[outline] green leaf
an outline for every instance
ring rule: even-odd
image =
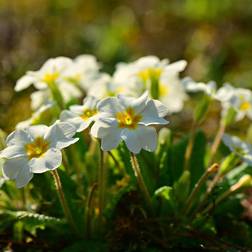
[[[191,185],[190,178],[190,172],[187,170],[185,170],[182,175],[179,179],[179,180],[175,182],[174,187],[174,193],[176,198],[178,202],[178,203],[182,205],[185,201],[190,191],[190,183]]]
[[[64,220],[49,216],[26,211],[1,210],[0,213],[1,218],[7,218],[9,219],[9,223],[15,223],[14,226],[14,235],[18,240],[23,238],[21,233],[23,229],[24,229],[34,235],[36,235],[37,228],[38,229],[45,229],[45,227],[51,227],[57,229],[59,229],[65,222]]]
[[[176,202],[175,200],[173,188],[168,186],[164,186],[162,187],[157,189],[154,194],[153,200],[155,207],[158,212],[158,215],[163,216],[165,215],[166,216],[174,213],[176,206]]]
[[[158,148],[157,153],[157,166],[159,166],[159,177],[157,186],[159,187],[168,185],[171,186],[178,180],[182,173],[184,168],[184,160],[185,152],[188,140],[188,136],[183,137],[182,139],[175,143],[173,143],[173,137],[172,132],[167,133],[169,134],[165,134],[165,140],[164,138],[160,138],[161,143]]]
[[[195,135],[193,148],[190,160],[190,165],[189,167],[191,175],[191,188],[195,187],[194,186],[205,171],[205,163],[204,165],[206,151],[206,147],[207,143],[205,135],[202,131],[198,131]]]

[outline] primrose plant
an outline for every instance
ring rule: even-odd
[[[29,71],[16,82],[15,91],[20,92],[32,85],[37,89],[31,96],[32,117],[17,124],[15,130],[7,136],[4,148],[0,151],[0,156],[3,161],[2,172],[5,181],[2,191],[11,186],[14,179],[17,188],[25,188],[23,211],[28,211],[27,202],[38,201],[36,206],[43,211],[41,203],[43,197],[32,199],[35,191],[40,192],[39,181],[51,182],[47,175],[51,173],[67,223],[77,235],[75,239],[87,239],[110,234],[118,235],[114,222],[122,212],[119,208],[125,196],[130,217],[137,211],[145,226],[141,231],[145,234],[154,232],[147,223],[153,221],[156,226],[155,232],[164,240],[160,246],[170,244],[172,237],[181,235],[181,230],[189,233],[200,228],[202,232],[213,230],[218,234],[214,210],[219,214],[226,202],[235,198],[240,194],[244,198],[244,189],[252,185],[249,168],[252,164],[252,146],[227,133],[229,126],[252,118],[252,94],[250,90],[239,88],[226,84],[219,88],[215,82],[196,82],[189,77],[181,79],[179,75],[185,68],[187,63],[183,60],[171,63],[167,59],[161,60],[154,56],[147,56],[130,63],[119,63],[113,75],[101,72],[101,65],[93,55],[81,55],[74,59],[59,57],[49,60],[37,71]],[[201,124],[208,125],[211,108],[218,107],[220,116],[214,118],[219,126],[216,132],[204,132],[201,128]],[[191,122],[183,122],[183,109],[184,105],[191,110]],[[56,206],[55,200],[48,196],[47,201]],[[137,200],[130,197],[134,191],[138,195]],[[140,220],[132,220],[131,226]],[[45,209],[45,215],[51,212]],[[108,227],[112,227],[112,231],[108,231]]]

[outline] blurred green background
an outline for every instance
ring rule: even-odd
[[[184,75],[191,75],[194,79],[205,81],[213,79],[220,85],[224,82],[230,82],[236,86],[251,87],[252,83],[252,7],[251,0],[122,0],[118,1],[112,0],[0,0],[0,128],[8,132],[14,128],[16,122],[26,119],[29,115],[29,94],[33,89],[16,94],[12,91],[16,80],[28,70],[35,70],[40,67],[45,60],[51,57],[62,56],[74,57],[80,54],[87,53],[96,55],[99,61],[103,62],[103,70],[112,73],[115,65],[118,61],[129,61],[145,55],[153,54],[163,58],[168,58],[173,61],[184,58],[190,63]]]

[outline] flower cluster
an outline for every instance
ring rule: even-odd
[[[30,118],[17,124],[15,130],[8,135],[0,153],[4,185],[13,187],[11,180],[15,181],[17,189],[26,186],[36,174],[49,172],[53,177],[63,211],[68,224],[77,235],[84,228],[89,239],[94,229],[97,234],[103,234],[107,211],[114,211],[113,204],[106,202],[109,195],[118,199],[136,184],[142,197],[139,197],[141,215],[147,220],[149,215],[153,220],[177,219],[182,232],[194,226],[199,227],[198,223],[203,223],[204,229],[211,226],[211,233],[214,229],[214,219],[204,218],[230,196],[252,185],[252,178],[246,170],[252,165],[252,145],[235,136],[225,133],[232,129],[230,126],[246,118],[244,125],[252,118],[252,93],[249,89],[238,88],[226,83],[219,88],[216,82],[196,82],[191,77],[180,77],[187,64],[185,60],[170,63],[168,59],[161,60],[154,56],[147,56],[129,63],[119,63],[111,75],[101,71],[102,66],[93,55],[82,55],[73,59],[62,57],[50,59],[37,71],[29,71],[17,81],[15,88],[18,93],[32,85],[37,90],[31,94],[32,114]],[[208,111],[211,106],[218,111],[218,128],[214,135],[197,132],[203,122],[207,122]],[[184,128],[176,130],[184,114],[189,115],[191,111],[191,130],[187,136]],[[158,221],[157,232],[162,235],[168,234],[174,223],[162,226]],[[32,181],[22,193],[29,194],[42,180],[40,174],[40,179]],[[223,188],[215,193],[215,187],[221,184],[226,178],[228,181]],[[78,201],[78,217],[74,216],[73,206]],[[244,208],[250,207],[250,201],[243,200]],[[222,142],[231,151],[227,155],[227,148],[219,148]],[[79,213],[85,216],[85,221],[80,220]],[[69,185],[69,189],[65,195],[65,187]],[[185,134],[184,138],[180,139],[181,132]],[[121,179],[114,183],[115,177]],[[181,113],[185,107],[187,113]],[[169,231],[165,230],[165,226],[169,227]],[[76,223],[77,217],[81,223]],[[233,169],[237,170],[232,174]]]
[[[60,149],[74,143],[75,139],[71,139],[75,132],[80,132],[89,128],[91,136],[100,139],[102,150],[109,151],[117,147],[123,140],[131,153],[139,153],[142,149],[153,152],[157,146],[157,132],[155,125],[165,125],[169,122],[163,118],[167,115],[180,112],[188,98],[190,93],[202,92],[207,100],[200,109],[196,121],[200,121],[206,112],[210,102],[215,100],[221,103],[222,111],[222,118],[229,118],[230,124],[230,113],[232,121],[239,121],[245,117],[252,118],[252,92],[246,89],[236,88],[227,83],[218,90],[216,83],[212,81],[206,84],[202,82],[195,82],[189,77],[180,80],[179,73],[183,71],[187,65],[186,61],[182,60],[172,63],[167,59],[161,60],[154,56],[147,56],[130,63],[119,63],[113,75],[101,72],[101,65],[93,55],[82,55],[73,59],[61,57],[50,59],[37,71],[29,71],[16,82],[15,90],[20,91],[32,85],[37,89],[31,96],[31,105],[34,112],[31,118],[17,125],[17,130],[7,138],[7,148],[1,152],[1,156],[8,160],[5,164],[4,169],[5,176],[17,180],[18,172],[11,172],[10,163],[15,167],[15,158],[21,159],[27,172],[26,182],[31,178],[32,174],[56,168],[61,162]],[[71,125],[74,133],[70,136],[68,144],[56,148],[64,135],[64,130],[60,131],[59,125]],[[49,127],[43,126],[31,126],[44,123],[42,114],[48,114],[52,113],[49,123],[55,123]],[[49,153],[54,163],[40,161],[48,158]],[[73,105],[73,102],[77,102],[84,97],[82,105]],[[21,140],[20,142],[12,140],[12,138]],[[60,119],[60,124],[53,121]],[[19,187],[26,183],[18,183]],[[53,144],[51,141],[49,137],[53,138]],[[41,135],[37,136],[37,130]],[[38,162],[38,167],[34,167]]]

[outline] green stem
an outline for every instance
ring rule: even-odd
[[[54,179],[56,188],[60,201],[62,207],[66,218],[69,224],[75,233],[76,232],[78,235],[78,229],[75,223],[68,205],[66,200],[65,197],[62,186],[60,178],[58,173],[57,170],[53,170],[51,173]]]
[[[50,82],[49,84],[48,82],[48,87],[49,87],[53,98],[56,102],[60,109],[64,109],[65,107],[64,101],[61,93],[59,89],[58,88],[57,84],[54,82]]]
[[[209,162],[208,160],[209,165],[214,159],[216,153],[220,144],[222,138],[225,132],[226,127],[226,123],[223,121],[221,121],[220,126],[217,133],[211,148],[210,157]]]
[[[196,126],[197,126],[196,122],[194,121],[191,128],[190,136],[187,146],[185,154],[185,157],[184,170],[188,170],[189,168],[190,159],[192,152],[194,143],[195,135]]]
[[[93,200],[95,191],[97,188],[97,183],[94,183],[91,187],[88,193],[86,206],[85,213],[85,230],[86,238],[89,239],[91,238],[91,233],[92,235],[91,228],[91,221],[93,205]]]
[[[105,183],[106,178],[104,162],[104,153],[102,149],[100,149],[100,158],[99,173],[98,180],[99,198],[99,222],[100,228],[102,228],[103,218],[103,212],[105,203],[105,199],[106,181]]]
[[[230,188],[217,198],[214,204],[212,203],[205,208],[201,213],[202,214],[206,214],[213,209],[215,205],[217,205],[232,194],[243,188],[251,188],[252,182],[252,177],[249,175],[243,175],[239,180],[239,181],[230,187]]]
[[[233,185],[230,189],[226,191],[216,199],[215,203],[212,203],[205,208],[201,213],[203,215],[207,214],[210,211],[217,205],[232,194],[236,192],[240,189],[241,189],[241,187],[238,182],[237,184]]]
[[[77,147],[77,146],[72,145],[71,147],[70,145],[69,152],[71,153],[68,153],[72,156],[73,166],[75,169],[78,186],[78,193],[82,196],[84,195],[84,191],[82,177],[82,171],[85,167],[83,169],[81,162]]]
[[[108,154],[112,159],[115,165],[117,166],[120,171],[124,172],[124,170],[120,163],[116,158],[112,152],[110,151],[108,151]]]
[[[133,170],[137,179],[137,180],[139,187],[143,194],[145,198],[146,203],[148,206],[151,211],[152,209],[152,204],[151,197],[147,188],[144,182],[144,180],[141,173],[139,163],[138,163],[136,155],[134,153],[130,152],[131,158],[131,162]]]
[[[202,186],[206,181],[210,175],[218,170],[219,166],[218,164],[213,164],[212,166],[208,168],[195,185],[194,188],[191,193],[187,200],[185,205],[186,207],[184,211],[184,213],[185,215],[189,213],[191,209],[193,203],[199,191]]]

